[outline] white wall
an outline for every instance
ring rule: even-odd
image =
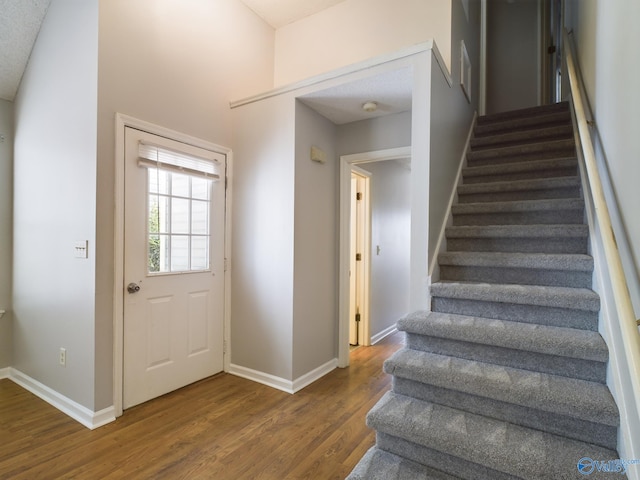
[[[293,361],[293,380],[337,358],[338,306],[338,218],[338,158],[336,154],[336,126],[300,101],[296,101],[295,134],[295,189],[294,238]],[[311,145],[323,150],[328,160],[323,164],[310,160]]]
[[[370,321],[371,336],[375,336],[393,325],[401,318],[409,313],[410,246],[411,216],[410,204],[411,200],[410,181],[411,172],[408,165],[392,160],[360,165],[371,174],[371,260]]]
[[[450,57],[451,11],[451,0],[346,0],[328,9],[280,28],[276,32],[274,85],[281,86],[374,57],[385,54],[432,39],[436,40],[448,66]]]
[[[178,2],[151,0],[100,0],[99,96],[98,129],[98,222],[97,227],[99,256],[97,265],[96,346],[99,408],[111,404],[112,355],[113,237],[115,114],[119,112],[227,147],[232,145],[232,118],[229,101],[236,98],[252,95],[272,88],[274,31],[238,0],[217,0],[213,2],[186,0]],[[243,304],[243,291],[238,291],[235,304]]]
[[[538,0],[492,0],[487,2],[487,114],[534,106],[538,104],[539,78],[539,45]]]
[[[619,247],[623,255],[622,259],[636,314],[640,319],[640,216],[636,213],[640,202],[640,190],[637,185],[640,178],[640,145],[637,141],[637,135],[640,130],[640,92],[634,82],[628,79],[640,78],[640,66],[636,47],[640,42],[640,31],[635,23],[640,16],[640,2],[608,2],[591,0],[569,3],[574,14],[567,19],[568,26],[574,30],[578,60],[599,136],[596,149],[601,162],[607,166],[613,190],[608,200],[614,223],[614,229]]]
[[[637,214],[640,196],[637,184],[640,177],[640,148],[636,139],[640,124],[637,113],[640,106],[640,95],[634,83],[627,80],[640,76],[640,65],[635,46],[640,40],[640,32],[634,23],[640,14],[640,5],[636,2],[607,2],[595,0],[568,1],[567,27],[573,29],[579,65],[595,122],[595,151],[616,240],[636,314],[640,317],[640,220]],[[640,418],[638,408],[638,398],[634,393],[630,376],[634,375],[623,347],[629,336],[620,328],[617,313],[608,282],[609,278],[603,257],[601,243],[596,235],[593,246],[597,274],[594,287],[602,299],[602,310],[600,330],[608,345],[610,354],[607,383],[617,403],[621,416],[618,450],[622,459],[634,459],[640,457]],[[627,473],[630,479],[640,479],[640,467],[632,466]]]
[[[12,323],[11,300],[12,256],[12,208],[13,202],[12,198],[13,156],[13,103],[0,98],[0,135],[4,140],[0,139],[0,310],[6,310],[4,317],[0,319],[0,369],[7,367],[12,365]]]
[[[14,222],[13,319],[14,367],[89,409],[94,408],[94,336],[96,233],[95,205],[96,199],[96,134],[98,61],[98,0],[52,0],[15,100]],[[74,258],[74,241],[88,240],[89,259]],[[59,347],[67,348],[67,366],[58,365]]]

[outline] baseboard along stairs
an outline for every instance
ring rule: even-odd
[[[511,479],[585,479],[577,465],[584,457],[599,461],[615,460],[619,411],[605,383],[608,349],[598,330],[600,298],[592,289],[593,260],[588,254],[588,234],[569,104],[565,103],[478,117],[458,192],[458,202],[452,208],[453,225],[446,230],[447,251],[439,256],[440,281],[431,285],[431,312],[416,312],[398,322],[398,329],[406,333],[406,346],[385,362],[384,371],[393,376],[393,386],[367,415],[367,424],[376,431],[376,445],[366,453],[347,480],[442,479],[494,480]],[[588,478],[611,478],[595,470]]]

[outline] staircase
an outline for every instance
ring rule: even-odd
[[[599,296],[591,290],[593,261],[588,254],[588,237],[570,114],[566,102],[548,106],[479,117],[458,192],[458,203],[452,207],[453,226],[446,229],[447,251],[439,256],[441,280],[431,286],[431,312],[417,312],[398,322],[398,328],[406,333],[406,346],[385,362],[384,370],[393,376],[393,387],[368,414],[367,424],[376,431],[376,446],[369,450],[347,479],[440,479],[580,479],[593,468],[592,478],[611,478],[586,461],[583,474],[576,466],[584,456],[598,461],[619,459],[616,447],[619,413],[605,382],[608,351],[598,331]]]

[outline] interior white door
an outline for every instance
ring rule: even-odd
[[[127,408],[172,391],[223,370],[225,181],[226,155],[195,147],[127,127],[125,131],[125,220],[123,405]]]

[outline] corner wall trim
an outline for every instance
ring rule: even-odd
[[[297,392],[320,378],[336,368],[338,363],[337,359],[333,359],[328,362],[307,373],[293,381],[255,370],[245,367],[233,364],[230,365],[228,373],[234,375],[292,394]]]
[[[9,368],[9,379],[80,423],[84,426],[92,430],[116,420],[114,406],[95,412],[81,405],[56,391],[14,368]]]
[[[381,341],[386,337],[395,333],[399,330],[397,330],[396,324],[393,325],[383,330],[377,334],[372,336],[371,339],[371,344],[374,345]]]
[[[4,368],[0,368],[0,379],[10,378],[10,368],[8,367]]]

